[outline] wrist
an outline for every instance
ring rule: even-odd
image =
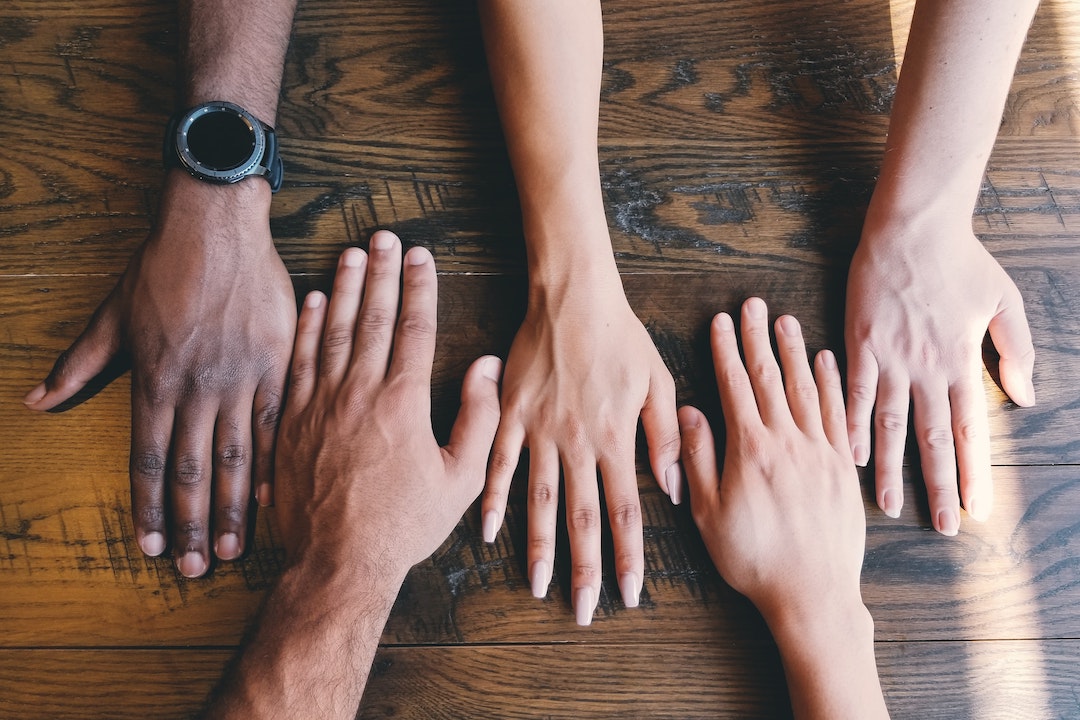
[[[857,593],[854,597],[820,599],[808,605],[796,603],[787,603],[763,612],[763,616],[770,628],[783,657],[798,656],[826,660],[838,653],[850,652],[852,648],[872,647],[874,628],[872,617]]]
[[[270,206],[272,194],[268,184],[263,178],[251,177],[233,184],[221,185],[201,181],[174,167],[166,172],[154,237],[157,243],[183,244],[192,252],[227,249],[233,251],[274,249],[269,229]]]

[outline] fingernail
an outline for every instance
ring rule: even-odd
[[[625,607],[630,608],[637,607],[639,603],[639,588],[636,573],[628,572],[622,575],[619,580],[620,593],[622,597]]]
[[[679,471],[678,462],[667,469],[667,473],[665,477],[667,481],[667,497],[671,498],[672,504],[676,505],[683,501],[683,472]]]
[[[482,533],[484,542],[489,543],[495,542],[497,532],[499,525],[499,516],[497,512],[490,510],[485,513],[483,517],[482,528]]]
[[[319,307],[322,303],[322,293],[316,291],[308,294],[305,299],[305,307],[313,309]]]
[[[151,532],[144,535],[140,541],[140,546],[144,554],[153,557],[159,556],[165,550],[165,541],[163,535],[158,532]]]
[[[976,521],[982,522],[988,519],[989,512],[984,510],[984,505],[975,498],[969,498],[966,503],[966,509],[969,516]]]
[[[734,326],[732,318],[729,314],[723,312],[717,314],[714,319],[714,321],[718,328],[722,330],[729,331],[733,330]]]
[[[767,311],[765,303],[761,298],[753,297],[744,302],[747,313],[750,317],[757,318],[764,317]]]
[[[260,507],[269,507],[272,503],[272,490],[270,484],[266,483],[261,483],[256,491],[256,499]]]
[[[25,405],[32,405],[38,402],[46,395],[47,391],[46,383],[42,382],[24,396],[23,401]]]
[[[1029,380],[1026,386],[1024,395],[1025,395],[1022,405],[1026,407],[1032,406],[1036,404],[1035,391],[1032,381]]]
[[[425,264],[431,258],[431,254],[425,247],[416,246],[409,250],[406,256],[406,262],[408,265],[417,266]]]
[[[206,570],[207,566],[206,562],[200,553],[194,551],[190,551],[177,560],[177,567],[183,576],[190,578],[196,578],[201,576]]]
[[[342,262],[344,266],[356,268],[363,264],[363,254],[360,249],[351,247],[345,250],[342,255]]]
[[[902,500],[899,493],[896,490],[888,489],[883,492],[882,499],[882,510],[889,518],[899,518],[902,505]]]
[[[835,369],[837,366],[835,355],[830,350],[826,349],[821,351],[821,359],[823,367],[827,369]]]
[[[868,448],[864,445],[855,445],[852,452],[855,464],[860,467],[864,467],[867,465],[869,458],[869,453]]]
[[[236,558],[240,555],[240,545],[238,536],[234,533],[225,533],[216,541],[215,548],[215,553],[217,557],[223,560],[232,560]]]
[[[546,562],[541,560],[533,563],[530,574],[530,581],[533,598],[542,599],[546,597],[550,581],[549,574]]]
[[[588,587],[584,587],[575,591],[574,596],[574,605],[576,621],[579,626],[587,626],[591,624],[593,612],[593,594],[592,589]]]
[[[937,530],[942,534],[946,536],[954,536],[958,533],[959,525],[959,519],[955,511],[951,509],[943,509],[938,512],[937,517]]]
[[[483,375],[492,381],[499,382],[502,370],[502,363],[500,359],[496,357],[488,357],[483,362],[481,369]]]
[[[799,336],[800,331],[800,327],[797,319],[789,315],[785,315],[780,318],[779,324],[784,334],[793,337]]]
[[[679,505],[681,501],[681,493],[682,475],[678,463],[673,463],[667,470],[665,474],[665,481],[667,486],[669,498],[673,505]]]
[[[371,246],[378,250],[389,250],[393,245],[395,237],[391,233],[380,231],[373,236],[371,240]]]

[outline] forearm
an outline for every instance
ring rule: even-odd
[[[804,619],[790,616],[782,618],[767,618],[780,651],[795,717],[804,720],[821,718],[833,720],[847,718],[863,720],[888,717],[878,677],[874,651],[872,618],[860,601],[854,601],[845,606],[829,603],[829,607],[815,608],[812,616]]]
[[[241,105],[266,124],[274,125],[285,58],[297,0],[184,0],[179,7],[183,81],[183,101],[185,108],[213,100],[225,100]]]
[[[894,103],[885,155],[870,215],[906,218],[925,213],[962,213],[966,220],[974,206],[984,171],[999,128],[1001,116],[1017,59],[1039,0],[921,0],[917,3]]]
[[[493,85],[521,201],[531,280],[535,283],[565,281],[572,268],[616,275],[604,211],[598,166],[597,135],[603,48],[602,21],[599,2],[592,0],[552,0],[538,3],[527,0],[482,0],[479,4]]]
[[[255,635],[212,702],[207,718],[296,718],[301,717],[354,718],[364,690],[378,643],[404,575],[373,572],[314,576],[310,569],[295,566],[286,572],[268,598]]]

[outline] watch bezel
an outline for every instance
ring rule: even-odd
[[[191,173],[212,182],[232,184],[252,175],[266,176],[270,170],[260,164],[266,150],[267,143],[266,132],[261,122],[245,109],[228,101],[213,101],[194,107],[183,116],[177,126],[175,136],[176,153],[182,165]],[[205,165],[192,153],[187,136],[190,129],[197,121],[209,114],[223,112],[239,118],[247,127],[253,138],[253,148],[249,156],[233,167],[224,169],[218,169]]]

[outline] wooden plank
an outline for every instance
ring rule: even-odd
[[[727,645],[661,642],[654,644],[576,644],[508,646],[381,648],[359,714],[360,718],[574,718],[790,718],[783,672],[769,643]],[[978,642],[877,642],[879,675],[893,719],[1012,720],[1019,717],[1072,717],[1080,640],[1044,642],[1026,640]],[[0,650],[0,715],[11,720],[187,718],[195,715],[234,651],[223,649],[104,650]]]

